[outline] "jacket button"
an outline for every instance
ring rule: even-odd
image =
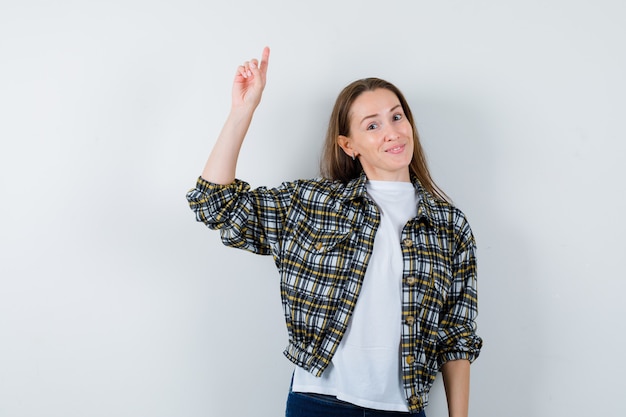
[[[413,245],[413,241],[411,239],[407,238],[406,237],[403,241],[403,244],[407,247],[412,247]]]
[[[412,406],[419,405],[420,401],[420,399],[416,396],[414,395],[409,398],[409,401]]]
[[[316,242],[314,246],[317,251],[320,251],[322,249],[323,245],[321,242]]]
[[[415,277],[411,276],[409,277],[407,277],[406,280],[405,279],[407,285],[411,286],[415,285],[416,281],[417,281]]]
[[[408,365],[410,365],[414,363],[415,361],[415,357],[412,355],[408,355],[405,360]]]
[[[415,322],[415,317],[413,316],[407,316],[405,320],[405,323],[410,326],[412,326]]]

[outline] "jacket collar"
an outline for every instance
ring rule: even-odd
[[[437,230],[443,223],[440,215],[441,211],[441,203],[433,197],[431,193],[426,190],[419,181],[415,175],[411,175],[411,180],[420,197],[417,209],[417,219],[421,220],[422,219],[426,220],[426,221]]]
[[[353,179],[348,182],[343,190],[342,203],[345,204],[354,200],[358,200],[366,196],[366,188],[367,178],[363,170],[360,175]]]
[[[422,185],[415,175],[411,175],[411,181],[414,187],[418,192],[420,199],[417,210],[417,219],[423,219],[432,226],[437,229],[445,223],[445,219],[440,215],[441,211],[441,202],[435,199]],[[364,199],[366,195],[366,189],[367,177],[363,171],[359,176],[349,181],[344,188],[341,204],[346,204],[352,201]]]

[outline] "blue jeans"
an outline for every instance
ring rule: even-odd
[[[334,397],[325,395],[295,392],[290,391],[288,396],[286,410],[286,417],[409,417],[426,417],[424,411],[417,414],[412,414],[405,412],[398,412],[377,410],[360,407],[343,401],[338,400]]]

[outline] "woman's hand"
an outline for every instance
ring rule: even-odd
[[[229,184],[234,181],[239,153],[252,119],[254,112],[260,101],[266,82],[267,67],[269,58],[269,48],[265,46],[260,63],[255,59],[246,62],[237,68],[232,91],[232,106],[228,117],[206,163],[202,176],[207,181],[219,184]]]
[[[270,51],[268,47],[265,47],[262,54],[261,62],[259,63],[257,59],[253,59],[238,67],[233,84],[232,95],[232,108],[238,108],[245,107],[254,110],[260,102],[262,94],[266,84],[267,69]]]

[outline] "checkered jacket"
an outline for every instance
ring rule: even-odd
[[[272,255],[281,277],[281,297],[290,341],[284,353],[294,363],[319,377],[329,364],[345,332],[359,294],[372,249],[381,214],[366,193],[366,178],[364,174],[346,184],[323,179],[287,182],[273,189],[263,187],[252,190],[246,182],[235,180],[231,185],[217,185],[199,178],[195,188],[188,192],[187,199],[198,220],[212,229],[219,229],[223,244],[264,255]],[[478,357],[483,341],[475,334],[477,308],[475,242],[469,224],[461,211],[447,203],[435,199],[413,178],[413,183],[421,197],[416,216],[404,225],[400,242],[403,256],[401,363],[401,375],[410,412],[422,411],[428,401],[428,393],[438,371],[445,361],[460,359],[472,361]]]

